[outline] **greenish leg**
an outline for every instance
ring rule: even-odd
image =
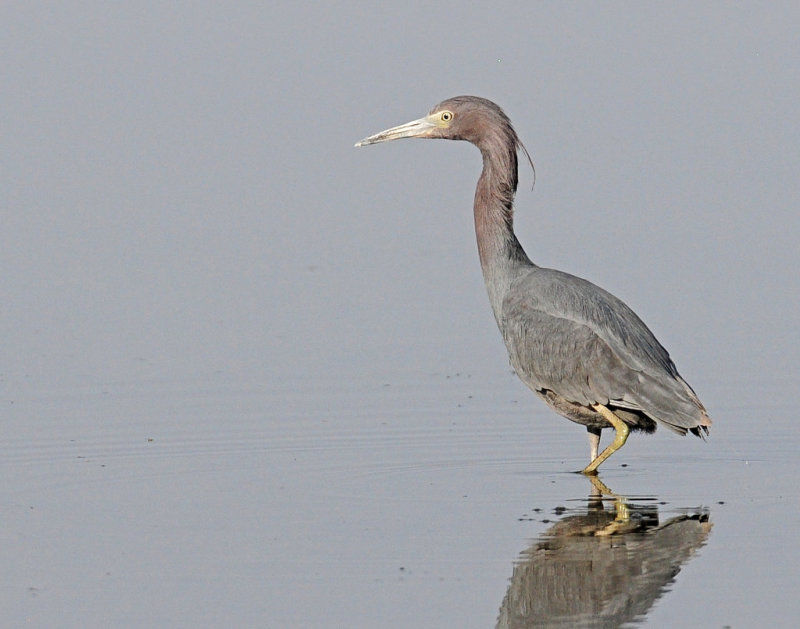
[[[599,450],[599,445],[601,434],[602,429],[591,427],[587,427],[588,435],[590,446],[590,461],[592,461],[597,457]]]
[[[607,496],[614,498],[615,516],[614,521],[608,524],[601,529],[595,531],[594,535],[600,537],[609,536],[628,531],[631,527],[629,509],[627,503],[627,499],[623,496],[612,492],[599,478],[595,473],[588,476],[592,484],[593,488],[592,494],[600,497]]]
[[[616,499],[621,497],[615,493],[606,485],[600,479],[598,475],[589,475],[589,479],[593,488],[592,495],[599,497],[608,496]]]
[[[591,475],[596,474],[599,466],[616,451],[624,445],[629,434],[629,427],[609,409],[605,405],[596,404],[593,408],[608,421],[614,428],[616,432],[613,442],[586,467],[583,471],[584,474]]]

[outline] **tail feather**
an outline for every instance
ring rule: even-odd
[[[625,395],[624,400],[616,401],[620,406],[634,408],[678,434],[684,435],[688,432],[702,438],[708,434],[712,421],[693,389],[678,375],[669,383],[662,379],[649,377],[640,373],[637,390]]]

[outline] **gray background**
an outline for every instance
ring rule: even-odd
[[[584,432],[547,411],[508,375],[508,362],[488,306],[475,250],[471,206],[480,155],[471,145],[419,140],[354,150],[364,136],[424,114],[441,99],[464,93],[490,97],[507,110],[536,164],[536,186],[524,168],[518,197],[516,231],[532,260],[594,280],[633,306],[670,351],[715,418],[714,435],[737,435],[738,442],[726,450],[724,436],[704,445],[664,434],[628,447],[631,458],[671,448],[688,456],[664,468],[693,470],[693,455],[713,457],[698,473],[731,479],[720,461],[763,460],[767,475],[776,444],[785,453],[785,472],[795,472],[794,395],[798,382],[798,103],[800,100],[796,3],[406,3],[389,9],[371,3],[269,3],[263,6],[214,3],[6,3],[0,9],[0,415],[6,505],[12,505],[3,540],[3,607],[46,627],[69,599],[94,587],[65,551],[64,532],[48,528],[62,521],[72,543],[98,554],[97,575],[107,571],[115,550],[99,551],[95,539],[116,533],[129,542],[117,518],[73,522],[68,516],[92,495],[99,515],[122,495],[156,540],[159,517],[136,490],[178,460],[191,461],[182,478],[196,480],[193,493],[180,483],[154,492],[167,505],[189,490],[202,514],[216,511],[222,523],[274,522],[267,537],[284,549],[247,571],[222,570],[232,588],[261,580],[283,585],[243,599],[231,594],[217,619],[201,606],[164,595],[159,605],[144,595],[128,608],[122,593],[160,570],[163,554],[143,559],[125,584],[100,596],[97,619],[139,626],[242,622],[287,626],[296,568],[327,555],[297,545],[287,530],[304,531],[304,500],[324,511],[332,496],[303,493],[331,473],[359,471],[351,456],[340,461],[327,445],[362,440],[371,416],[416,412],[419,430],[446,420],[437,409],[456,407],[451,397],[486,392],[474,426],[490,425],[514,397],[514,430],[530,447],[519,451],[519,470],[537,466],[537,446],[577,467],[585,456]],[[247,484],[242,479],[255,468],[264,480],[286,473],[283,497],[255,482],[246,500],[253,513],[239,514],[237,501],[206,505],[218,455],[255,446],[256,460],[229,469],[230,485],[221,494]],[[684,485],[661,488],[645,470],[633,491],[714,503],[741,491],[752,499],[766,476],[749,483],[750,495],[733,481],[697,496]],[[339,524],[339,547],[353,549],[346,593],[361,601],[360,582],[378,582],[359,557],[359,524],[320,516]],[[403,601],[397,626],[466,626],[463,619],[440,622],[384,581],[385,610]],[[74,476],[76,457],[123,458],[132,469],[111,478]],[[767,500],[795,540],[798,516],[784,490]],[[467,605],[474,627],[491,623],[505,586],[501,577],[479,613]],[[500,576],[534,531],[516,531],[504,553],[490,556]],[[280,440],[308,454],[309,467],[265,455]],[[398,439],[410,448],[430,442],[401,421],[395,436],[374,437],[385,447]],[[59,490],[64,478],[76,499],[56,500],[37,525],[26,512],[64,494]],[[149,438],[174,437],[172,448],[157,456],[137,450]],[[178,551],[168,565],[204,566],[195,550]],[[471,590],[441,601],[442,613],[474,600]],[[358,507],[380,504],[384,484],[363,491]],[[552,495],[552,503],[585,493],[583,483]],[[350,626],[374,626],[370,612],[348,616]],[[326,592],[341,572],[324,570],[317,585]],[[476,469],[464,464],[459,481],[474,487]],[[310,616],[309,626],[336,624],[337,615]],[[513,457],[507,444],[474,456]],[[717,611],[742,598],[719,590]],[[192,510],[163,515],[163,523],[197,516]],[[329,432],[316,433],[299,419],[317,418]],[[477,451],[489,436],[470,432],[469,446]],[[449,526],[428,521],[426,530],[444,535]],[[77,626],[87,619],[83,612],[60,618]],[[476,538],[491,536],[498,522],[488,522]],[[361,474],[389,474],[376,462]],[[530,508],[509,498],[509,514]],[[254,549],[242,540],[236,548],[244,558]],[[33,561],[44,538],[53,548]],[[382,532],[397,547],[404,533]],[[770,605],[774,627],[786,616]],[[448,389],[457,373],[472,378]]]

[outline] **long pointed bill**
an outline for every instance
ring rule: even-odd
[[[412,138],[427,137],[431,130],[438,126],[427,117],[425,117],[383,131],[374,135],[368,137],[355,144],[355,147],[359,147],[372,144],[404,138]]]

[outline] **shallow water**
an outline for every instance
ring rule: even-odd
[[[376,3],[156,3],[2,3],[4,79],[0,186],[0,627],[377,627],[472,628],[537,622],[665,627],[794,627],[800,614],[797,394],[800,385],[798,220],[800,153],[798,3],[427,3],[422,11]],[[588,278],[628,302],[664,343],[715,419],[709,441],[669,434],[635,435],[602,467],[600,479],[621,498],[597,502],[589,479],[571,472],[587,465],[585,430],[553,414],[510,373],[479,270],[471,209],[481,154],[463,142],[403,142],[355,150],[354,141],[421,115],[443,99],[466,92],[490,98],[505,108],[536,164],[536,178],[522,169],[514,228],[533,261]]]
[[[584,464],[587,447],[583,429],[551,413],[509,374],[417,374],[362,381],[286,379],[268,384],[218,376],[192,381],[146,381],[72,385],[63,390],[43,390],[31,383],[16,385],[0,451],[4,580],[0,595],[4,618],[14,626],[238,626],[461,627],[528,626],[538,609],[557,627],[559,603],[574,587],[575,548],[595,566],[618,566],[608,581],[592,582],[594,612],[572,617],[560,626],[612,626],[624,619],[634,626],[790,626],[800,607],[795,596],[798,518],[792,421],[788,406],[771,408],[771,431],[751,439],[746,426],[753,413],[747,407],[721,409],[710,441],[677,437],[662,430],[653,437],[637,435],[601,469],[601,480],[624,500],[629,516],[614,523],[620,507],[611,499],[593,505],[591,481],[573,472]]]

